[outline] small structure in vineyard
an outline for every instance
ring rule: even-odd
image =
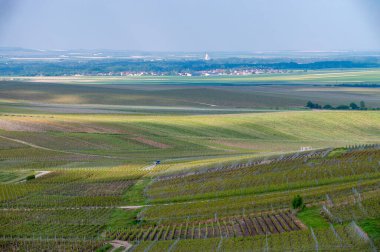
[[[300,149],[300,151],[309,151],[313,149],[311,146],[302,146]]]

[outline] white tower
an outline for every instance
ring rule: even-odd
[[[204,59],[205,61],[209,61],[210,59],[210,57],[208,53],[206,53]]]

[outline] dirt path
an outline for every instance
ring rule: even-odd
[[[218,107],[218,105],[206,103],[198,102],[193,101],[193,103],[197,104],[204,105],[212,107]]]
[[[3,136],[0,135],[0,138],[4,139],[18,143],[26,145],[33,148],[50,151],[62,153],[67,154],[72,154],[76,155],[85,156],[90,157],[88,156],[96,157],[113,158],[117,158],[112,156],[107,156],[92,154],[87,154],[74,152],[61,150],[53,149],[37,145],[36,145],[32,143],[17,139],[7,137]]]
[[[39,178],[44,176],[52,172],[53,171],[38,171],[38,174],[35,175],[35,178]]]
[[[116,240],[114,240],[109,243],[113,246],[113,250],[112,248],[111,252],[115,251],[121,247],[124,247],[125,249],[121,251],[128,251],[132,246],[133,245],[126,241]]]
[[[134,210],[142,208],[146,206],[149,206],[147,205],[143,205],[139,206],[121,206],[116,208],[127,210]]]
[[[153,170],[156,166],[156,164],[152,164],[154,165],[147,166],[142,169],[145,171],[149,171]]]

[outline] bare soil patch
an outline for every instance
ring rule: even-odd
[[[125,134],[126,132],[120,129],[115,129],[115,128],[92,124],[82,123],[76,123],[61,121],[56,121],[47,119],[39,118],[13,117],[10,116],[6,118],[0,118],[0,129],[8,131],[14,131],[37,132],[57,131],[62,132],[74,132],[97,133]]]
[[[132,139],[140,143],[141,143],[154,147],[162,149],[170,148],[171,146],[166,144],[154,141],[155,140],[148,139],[142,136],[136,136],[138,137],[133,137]]]

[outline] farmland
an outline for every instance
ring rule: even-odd
[[[84,84],[88,83],[93,84],[144,84],[144,85],[151,84],[167,85],[174,84],[187,84],[191,83],[199,85],[203,85],[207,84],[212,85],[218,84],[233,85],[265,84],[273,84],[277,83],[286,84],[329,84],[354,83],[358,84],[363,83],[380,83],[379,68],[361,69],[357,69],[352,69],[313,70],[306,71],[297,70],[286,73],[253,75],[249,76],[197,76],[189,78],[178,76],[108,76],[47,76],[25,77],[21,76],[9,77],[2,77],[1,80],[16,80],[32,82],[61,83],[80,84]]]
[[[71,79],[6,80],[0,82],[0,202],[0,251],[123,251],[129,249],[133,251],[373,251],[380,248],[378,230],[380,207],[380,113],[374,110],[342,111],[307,110],[304,106],[308,100],[335,105],[364,100],[368,107],[380,107],[380,94],[376,88],[358,87],[338,87],[311,84],[321,74],[327,83],[333,81],[335,74],[315,73],[308,77],[298,72],[300,83],[267,85],[237,85],[244,77],[225,81],[229,86],[199,80],[189,83],[187,79],[172,78],[155,84],[158,80],[124,81],[98,77]],[[362,71],[351,79],[376,78],[375,70]],[[304,205],[298,209],[292,209],[292,199],[300,194]]]
[[[126,76],[85,76],[39,77],[0,77],[0,102],[9,109],[25,109],[58,113],[139,113],[143,112],[154,113],[226,113],[259,112],[263,110],[296,110],[303,109],[308,100],[321,104],[330,104],[334,106],[356,102],[365,101],[369,108],[380,108],[380,96],[379,89],[374,86],[380,83],[380,71],[376,69],[353,69],[351,70],[331,70],[262,75],[246,76],[217,76],[201,77],[151,76],[130,77]]]

